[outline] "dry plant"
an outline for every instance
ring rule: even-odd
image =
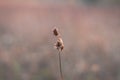
[[[61,37],[59,31],[58,33],[58,28],[55,27],[53,30],[53,33],[56,38],[57,39],[55,45],[54,43],[54,47],[58,50],[59,61],[59,65],[60,75],[61,80],[63,80],[62,67],[62,66],[61,62],[62,64],[61,59],[61,53],[64,47],[63,41]]]

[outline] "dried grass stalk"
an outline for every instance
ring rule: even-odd
[[[59,54],[58,52],[59,60],[59,64],[60,76],[61,79],[59,80],[64,80],[63,77],[62,71],[62,67],[61,62],[62,64],[61,59],[61,52],[64,48],[64,46],[62,38],[60,37],[60,33],[58,32],[58,28],[54,28],[53,31],[54,36],[58,39],[57,40],[54,46],[56,46],[54,47],[58,50]]]

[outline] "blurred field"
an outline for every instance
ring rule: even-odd
[[[65,80],[120,80],[120,7],[104,7],[82,6],[78,6],[74,4],[70,4],[75,2],[71,2],[68,4],[45,4],[39,3],[32,1],[26,2],[17,2],[17,0],[9,1],[1,1],[0,6],[0,80],[59,80],[58,58],[57,51],[53,47],[54,41],[54,37],[52,33],[52,27],[57,26],[60,30],[65,46],[65,48],[62,54],[62,62],[63,72]]]

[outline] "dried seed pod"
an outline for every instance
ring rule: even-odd
[[[56,36],[57,40],[54,46],[55,46],[55,48],[62,51],[64,47],[63,41],[61,37],[59,31],[58,33],[58,28],[55,27],[53,30],[53,34]]]
[[[53,29],[53,34],[56,36],[60,35],[59,34],[58,29],[56,28]]]
[[[62,51],[64,47],[63,41],[62,38],[58,38],[56,43],[55,46],[57,49]]]

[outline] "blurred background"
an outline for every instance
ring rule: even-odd
[[[55,41],[55,38],[52,33],[52,30],[54,26],[58,27],[64,42],[65,48],[62,54],[62,69],[65,80],[120,80],[120,0],[0,0],[0,80],[59,80],[58,52],[53,46]]]

